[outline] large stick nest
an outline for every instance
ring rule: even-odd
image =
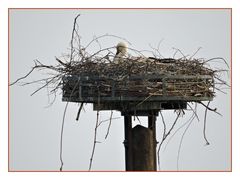
[[[92,57],[94,58],[78,62],[74,62],[66,68],[66,76],[70,76],[89,77],[89,80],[81,83],[85,88],[85,94],[82,95],[92,97],[100,95],[101,96],[111,96],[112,92],[112,81],[114,81],[115,90],[115,96],[129,96],[146,97],[155,95],[156,96],[178,96],[187,97],[191,96],[198,97],[214,97],[214,79],[216,75],[216,71],[213,70],[205,65],[205,61],[194,59],[190,60],[185,58],[176,59],[168,58],[154,58],[136,57],[122,58],[119,60],[112,61],[108,58]],[[78,85],[75,89],[73,84],[77,84],[76,79],[70,82],[70,77],[67,82],[65,82],[63,86],[64,92],[64,96],[74,96],[73,89],[78,92],[79,90]],[[97,76],[99,79],[95,80]],[[90,77],[96,77],[93,79]]]
[[[211,69],[206,67],[204,61],[196,59],[191,60],[185,59],[179,59],[165,58],[161,59],[157,58],[151,58],[137,57],[133,58],[121,58],[121,61],[113,62],[109,61],[109,59],[101,58],[97,58],[90,60],[75,62],[67,69],[66,69],[69,75],[74,74],[82,74],[103,76],[116,78],[120,76],[143,75],[160,75],[160,74],[176,76],[181,75],[208,75],[214,77],[215,71]]]

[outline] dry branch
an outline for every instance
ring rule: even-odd
[[[83,107],[83,103],[81,103],[77,114],[76,121],[80,120],[79,119],[80,113]]]
[[[105,134],[105,139],[107,139],[110,129],[112,121],[113,111],[111,111],[110,120],[109,118],[109,123],[106,135]]]
[[[159,145],[157,153],[158,155],[158,165],[160,170],[160,152],[162,145],[165,141],[169,135],[170,135],[176,124],[178,119],[179,119],[180,113],[180,111],[177,115],[176,119],[175,119],[170,128],[167,132],[166,130],[166,126],[165,121],[163,117],[162,113],[160,113],[162,118],[162,121],[164,126],[164,130],[163,137]]]

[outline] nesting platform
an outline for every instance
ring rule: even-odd
[[[93,103],[94,107],[94,110],[117,110],[123,112],[134,112],[139,111],[139,115],[146,115],[145,111],[149,112],[153,110],[152,112],[157,112],[162,109],[185,109],[187,105],[187,102],[208,101],[213,99],[213,95],[211,89],[210,89],[213,82],[212,76],[206,75],[180,75],[176,76],[162,75],[138,75],[126,76],[118,79],[109,77],[78,75],[68,75],[63,78],[63,96],[62,100],[64,101],[88,103]]]

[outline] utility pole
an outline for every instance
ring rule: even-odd
[[[146,113],[148,114],[140,113],[142,116],[145,115],[149,114],[148,119],[148,127],[143,127],[145,126],[138,125],[133,128],[132,125],[132,118],[131,113],[124,113],[124,130],[125,138],[124,142],[125,148],[125,155],[126,171],[157,171],[156,160],[156,115],[151,114],[151,112]]]

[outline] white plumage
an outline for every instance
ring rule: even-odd
[[[116,47],[117,51],[115,56],[114,59],[114,63],[118,63],[124,60],[124,58],[127,58],[128,56],[128,51],[127,53],[128,45],[124,42],[119,42]]]
[[[114,63],[118,64],[126,60],[131,60],[140,62],[144,62],[148,61],[148,58],[142,56],[138,57],[134,57],[128,54],[128,45],[124,42],[119,42],[116,47],[116,49],[117,51],[113,61],[114,61]]]

